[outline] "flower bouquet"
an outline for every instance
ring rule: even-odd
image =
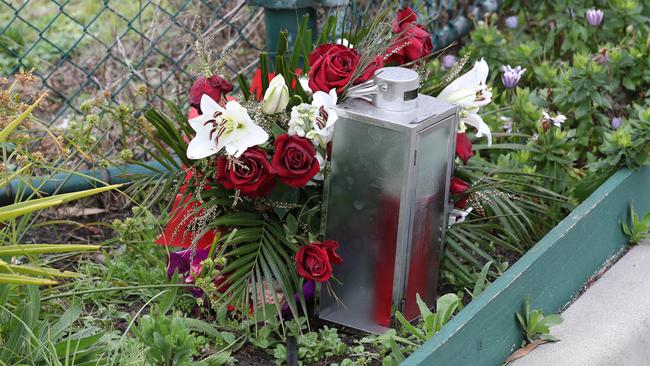
[[[336,32],[336,18],[328,19],[314,47],[306,16],[302,21],[291,51],[286,33],[280,34],[280,45],[273,63],[265,52],[260,55],[259,66],[250,84],[242,74],[237,77],[239,95],[233,94],[234,86],[202,47],[196,47],[204,62],[202,73],[194,82],[189,92],[189,117],[172,103],[168,103],[179,124],[154,109],[145,115],[152,126],[149,140],[170,158],[168,164],[175,164],[172,155],[164,151],[170,147],[182,165],[183,176],[170,212],[170,219],[158,243],[183,249],[169,254],[168,273],[170,277],[177,272],[201,301],[209,300],[212,307],[225,307],[242,316],[272,313],[284,318],[307,314],[307,306],[318,289],[328,285],[337,264],[355,258],[340,258],[336,249],[345,244],[330,240],[322,235],[322,199],[323,183],[327,175],[332,133],[338,117],[333,107],[347,96],[350,87],[369,81],[383,65],[400,65],[417,68],[431,53],[431,38],[410,8],[403,8],[395,17],[388,11],[379,14],[363,29]],[[463,121],[489,137],[490,131],[477,114],[479,107],[490,102],[490,92],[486,85],[487,65],[482,60],[468,73],[460,77],[441,92],[440,96],[463,107]],[[466,143],[457,144],[463,149],[461,157],[466,160],[471,152]]]

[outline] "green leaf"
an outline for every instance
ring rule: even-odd
[[[47,94],[42,94],[39,98],[27,108],[19,115],[6,125],[0,132],[0,142],[5,142],[11,133],[29,116],[40,102]]]
[[[543,322],[546,326],[553,326],[561,324],[563,322],[563,318],[558,314],[553,314],[545,316],[544,315]]]
[[[55,195],[47,197],[30,200],[0,207],[0,222],[4,222],[19,216],[23,215],[46,208],[54,206],[107,191],[121,187],[122,185],[118,184],[81,191]]]
[[[38,254],[57,253],[84,251],[92,251],[100,249],[100,245],[70,244],[22,244],[20,245],[16,245],[0,246],[0,257],[9,256],[32,255]]]
[[[59,336],[72,327],[72,326],[82,313],[83,309],[79,302],[73,302],[59,318],[59,320],[52,326],[48,336],[50,340],[54,341],[58,340]]]
[[[59,283],[53,280],[38,278],[19,275],[11,274],[0,273],[0,284],[5,284],[28,285],[54,285]]]
[[[240,87],[240,91],[241,91],[246,101],[249,101],[251,97],[250,88],[250,86],[246,78],[243,74],[238,74],[237,79]]]
[[[425,342],[428,338],[407,320],[405,318],[402,314],[402,313],[398,311],[394,314],[396,318],[400,323],[408,332],[414,336],[415,336]]]

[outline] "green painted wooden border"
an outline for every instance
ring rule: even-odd
[[[477,298],[458,314],[435,336],[429,340],[406,360],[402,365],[461,365],[466,366],[499,365],[521,344],[520,330],[515,320],[515,312],[521,310],[523,299],[530,296],[532,308],[542,308],[545,313],[554,313],[559,311],[574,298],[589,278],[602,268],[606,261],[616,255],[625,247],[627,239],[621,231],[620,218],[629,218],[629,206],[632,201],[637,212],[645,213],[650,210],[650,165],[636,171],[623,169],[612,176]]]

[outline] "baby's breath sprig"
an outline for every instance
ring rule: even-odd
[[[464,65],[468,62],[470,55],[469,53],[465,53],[462,58],[450,69],[448,74],[444,81],[445,85],[450,83],[455,79],[456,79],[464,67]]]
[[[199,70],[198,74],[201,76],[210,77],[215,73],[214,67],[214,63],[212,61],[212,50],[207,47],[205,42],[200,39],[194,42],[193,49],[197,56]]]
[[[213,58],[213,50],[206,45],[213,43],[211,38],[206,38],[195,41],[193,48],[197,56],[199,72],[197,73],[201,76],[210,77],[213,75],[224,75],[226,71],[226,66],[228,58],[233,55],[233,50],[230,48],[225,48],[214,61]]]

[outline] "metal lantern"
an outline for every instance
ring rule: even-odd
[[[452,166],[458,117],[456,107],[433,97],[418,94],[419,78],[415,71],[398,67],[387,67],[377,71],[373,81],[351,91],[352,97],[335,108],[339,118],[335,124],[331,158],[331,169],[326,186],[326,237],[340,242],[339,253],[345,262],[334,267],[333,291],[321,290],[320,318],[373,333],[383,333],[390,325],[394,310],[400,310],[409,321],[420,315],[415,299],[417,293],[431,308],[434,304],[444,232],[447,221],[448,190]]]

